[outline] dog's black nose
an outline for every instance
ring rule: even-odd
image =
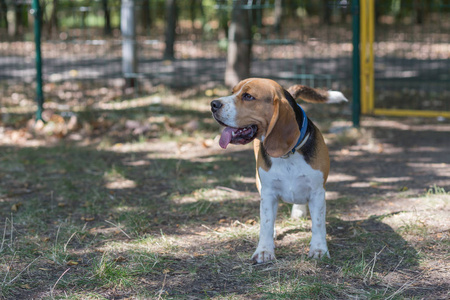
[[[217,100],[213,100],[211,103],[211,111],[214,113],[220,109],[223,105],[221,101]]]

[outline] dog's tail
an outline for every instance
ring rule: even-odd
[[[296,100],[300,98],[301,99],[307,102],[316,103],[333,103],[346,102],[348,101],[342,93],[338,91],[328,91],[317,89],[302,85],[294,85],[289,88],[288,91]]]

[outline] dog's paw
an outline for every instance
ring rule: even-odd
[[[311,246],[310,249],[308,257],[315,259],[321,259],[325,257],[331,258],[327,247],[315,247]]]
[[[275,259],[275,254],[273,250],[263,249],[259,250],[258,248],[252,256],[252,261],[256,264],[258,264],[268,262]]]

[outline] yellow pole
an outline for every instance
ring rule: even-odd
[[[374,109],[373,113],[376,115],[392,116],[397,117],[409,117],[407,116],[414,117],[439,117],[450,118],[450,111],[437,111],[419,110],[415,110],[395,109]]]
[[[361,49],[361,111],[364,114],[373,113],[374,107],[374,54],[373,50],[374,36],[374,17],[375,13],[374,0],[361,0],[360,5],[361,16],[360,21],[361,29],[360,33]]]

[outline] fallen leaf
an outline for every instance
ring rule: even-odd
[[[370,187],[374,187],[375,188],[380,186],[382,184],[379,182],[370,182]]]
[[[120,256],[116,258],[115,257],[114,262],[123,262],[127,260],[125,257],[121,256]]]
[[[12,205],[11,207],[11,211],[16,212],[17,212],[19,208],[23,205],[21,202],[19,202],[17,203]]]
[[[209,148],[214,145],[214,141],[211,139],[207,139],[203,141],[202,146],[205,148]]]
[[[188,274],[191,272],[184,270],[177,270],[179,271],[175,271],[172,273],[177,274]]]
[[[250,225],[255,225],[256,223],[256,221],[252,219],[250,219],[246,221],[245,224]]]
[[[67,265],[70,266],[78,265],[79,263],[75,261],[71,260],[67,262]]]

